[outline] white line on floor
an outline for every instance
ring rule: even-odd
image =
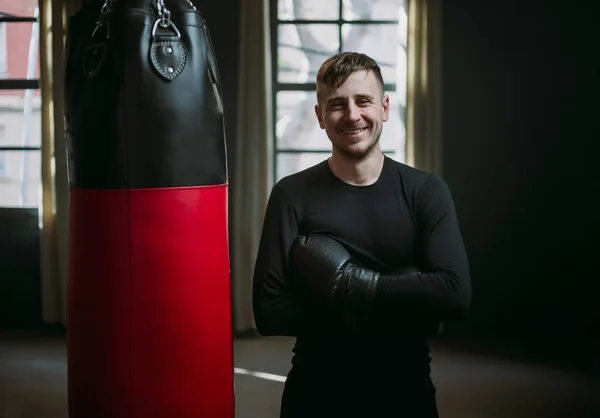
[[[286,382],[286,376],[284,376],[268,373],[251,371],[246,369],[240,368],[234,368],[234,371],[236,374],[247,375],[263,379],[275,381],[280,382]]]

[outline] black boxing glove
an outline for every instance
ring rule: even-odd
[[[327,236],[316,234],[309,237],[299,236],[293,244],[290,256],[290,263],[295,285],[306,297],[319,306],[337,311],[342,315],[344,332],[352,334],[406,336],[412,335],[429,338],[434,336],[439,332],[440,322],[423,317],[397,312],[394,306],[383,304],[377,307],[376,300],[380,273],[359,267],[342,244]],[[395,269],[390,276],[420,273],[422,269],[412,264]]]
[[[290,265],[294,282],[303,293],[313,301],[323,307],[341,311],[364,313],[371,312],[374,308],[379,273],[359,267],[352,259],[350,255],[343,245],[331,238],[324,235],[315,234],[308,237],[300,235],[294,242],[290,255]]]

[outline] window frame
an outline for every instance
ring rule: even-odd
[[[7,78],[3,76],[0,79],[0,91],[17,90],[25,91],[30,90],[41,90],[41,83],[39,78],[34,78],[30,79],[24,78]],[[17,16],[5,13],[0,10],[0,25],[4,26],[4,33],[7,34],[8,25],[13,24],[27,23],[38,24],[38,41],[40,36],[39,27],[40,20],[39,17],[39,3],[38,6],[38,16]],[[32,152],[41,152],[43,146],[2,146],[0,143],[0,159],[4,163],[1,164],[2,170],[0,170],[0,179],[6,176],[7,169],[6,164],[7,156],[7,152],[21,152],[25,153]],[[6,76],[11,76],[8,73],[8,52],[6,49],[7,55],[6,66]],[[8,41],[5,36],[6,48],[8,48]],[[0,48],[4,46],[0,45]]]
[[[297,92],[316,92],[316,82],[306,83],[280,83],[278,79],[278,47],[279,25],[284,24],[337,24],[339,48],[337,52],[342,52],[344,48],[343,35],[343,25],[347,24],[360,25],[380,25],[401,24],[400,19],[365,19],[347,20],[343,18],[343,7],[344,0],[338,0],[338,19],[325,19],[321,20],[311,19],[279,19],[279,0],[269,0],[271,53],[271,76],[272,80],[271,99],[273,105],[271,111],[272,124],[271,129],[273,141],[272,148],[272,173],[274,183],[278,178],[278,156],[282,154],[331,154],[331,149],[291,148],[279,148],[276,128],[278,107],[277,94],[282,91]],[[397,92],[397,83],[384,83],[385,92]],[[383,153],[393,153],[396,151],[384,149]]]
[[[0,79],[6,79],[9,77],[8,68],[8,51],[7,28],[7,22],[5,22],[0,20]],[[0,15],[0,19],[2,19],[2,15]]]

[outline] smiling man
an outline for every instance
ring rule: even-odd
[[[274,186],[269,199],[254,273],[253,304],[257,330],[264,336],[296,336],[292,366],[285,384],[281,408],[281,418],[320,417],[387,417],[438,418],[435,387],[430,376],[429,339],[435,336],[440,322],[460,319],[469,310],[471,295],[469,266],[451,194],[441,177],[392,160],[381,152],[379,140],[390,108],[379,66],[373,59],[361,53],[346,52],[327,59],[318,72],[316,116],[332,145],[332,155],[321,163],[283,179]]]
[[[317,93],[318,102],[315,106],[315,110],[320,126],[326,133],[332,143],[334,158],[330,161],[334,164],[342,160],[357,162],[362,160],[366,161],[368,156],[374,156],[371,160],[380,162],[374,165],[371,176],[375,178],[379,175],[377,167],[383,160],[383,155],[379,150],[380,139],[384,122],[388,121],[389,111],[389,96],[384,94],[382,75],[378,68],[369,68],[377,64],[360,61],[368,61],[367,57],[360,55],[343,54],[338,61],[332,60],[324,64],[318,76]],[[373,179],[364,178],[357,181],[373,182]],[[348,62],[339,62],[341,57],[346,57]],[[348,178],[352,181],[357,179]],[[344,167],[338,164],[339,168]],[[339,68],[335,68],[336,63]]]

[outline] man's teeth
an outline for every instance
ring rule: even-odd
[[[348,130],[344,130],[342,131],[348,134],[356,134],[361,132],[365,130],[367,128],[359,128],[361,129]]]

